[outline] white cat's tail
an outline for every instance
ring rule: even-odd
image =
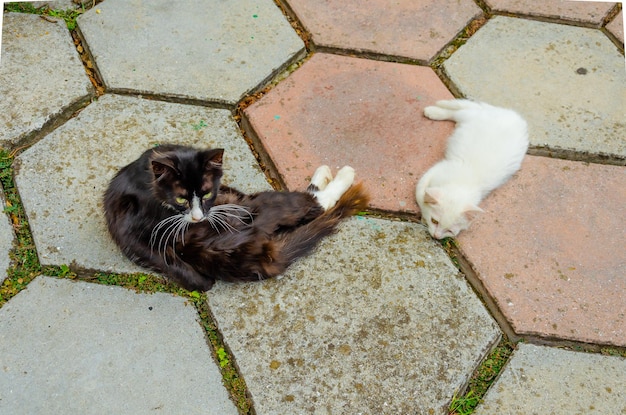
[[[428,118],[434,120],[452,120],[457,121],[456,115],[457,111],[466,110],[479,109],[485,106],[485,104],[465,99],[453,99],[451,100],[438,100],[434,106],[429,106],[424,109],[424,115]]]

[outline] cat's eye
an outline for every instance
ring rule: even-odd
[[[175,199],[176,203],[183,206],[187,206],[189,202],[188,201],[188,200],[182,197],[176,197]]]
[[[432,218],[431,219],[431,223],[435,225],[438,225],[439,223],[436,219]]]
[[[211,198],[212,198],[213,194],[213,192],[209,191],[211,192],[206,193],[202,198],[202,200],[207,200]]]

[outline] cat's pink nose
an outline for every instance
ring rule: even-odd
[[[202,220],[204,216],[202,211],[203,210],[194,208],[194,209],[191,210],[191,216],[192,222],[197,222]]]

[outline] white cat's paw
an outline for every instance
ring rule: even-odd
[[[319,190],[324,190],[327,186],[333,179],[332,174],[330,168],[326,165],[322,165],[316,169],[315,173],[311,179],[311,185],[315,186]]]
[[[446,109],[438,107],[439,106],[427,106],[424,110],[424,115],[428,118],[432,120],[445,120],[449,119],[450,115],[450,111]]]

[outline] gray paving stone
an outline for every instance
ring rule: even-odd
[[[272,0],[243,0],[207,3],[202,0],[188,0],[182,6],[167,0],[139,1],[107,0],[78,18],[78,25],[106,86],[114,91],[127,91],[218,102],[233,105],[248,92],[261,84],[283,66],[303,55],[305,46]]]
[[[194,308],[185,304],[185,299],[167,294],[140,294],[121,288],[38,276],[29,286],[0,309],[0,414],[134,414],[204,414],[225,415],[238,414],[223,385],[220,372],[213,360]]]
[[[9,253],[13,245],[15,236],[11,224],[10,219],[3,212],[0,216],[0,285],[7,278],[7,269],[10,264],[10,260]],[[0,205],[3,211],[6,204],[2,189],[0,187]]]
[[[526,117],[529,123],[531,144],[584,152],[610,154],[626,158],[626,122],[624,117],[626,105],[626,72],[624,68],[624,58],[605,34],[598,30],[499,16],[495,16],[444,63],[444,68],[464,96],[517,109]]]
[[[482,404],[478,406],[474,414],[479,415],[505,414],[509,415],[554,414],[616,415],[626,413],[626,359],[620,357],[591,354],[526,344],[519,344],[510,361],[496,382],[487,393]]]
[[[35,15],[12,13],[6,13],[3,20],[2,55],[0,66],[0,146],[11,146],[17,144],[20,140],[52,123],[62,114],[68,116],[87,101],[93,93],[93,88],[85,72],[66,26],[62,19],[55,23],[51,23]]]
[[[61,10],[76,9],[79,7],[73,0],[53,0],[51,1],[36,1],[30,2],[33,6],[38,8],[47,6],[51,9]],[[85,0],[83,3],[91,4],[91,0]]]
[[[77,268],[122,272],[136,272],[141,270],[125,259],[110,239],[104,222],[101,199],[108,182],[120,168],[137,158],[143,151],[159,143],[175,143],[206,147],[225,147],[224,182],[245,191],[260,190],[270,188],[247,144],[241,135],[229,111],[110,95],[105,95],[72,119],[26,151],[17,158],[16,182],[27,214],[41,263],[45,265],[71,264]]]
[[[345,222],[337,234],[325,240],[316,253],[294,265],[281,278],[257,283],[243,284],[218,283],[208,294],[208,301],[226,342],[232,350],[252,396],[257,414],[327,414],[334,413],[401,414],[418,413],[447,414],[446,407],[456,390],[465,383],[483,356],[500,337],[499,330],[465,280],[461,277],[439,245],[431,240],[422,225],[358,217]]]

